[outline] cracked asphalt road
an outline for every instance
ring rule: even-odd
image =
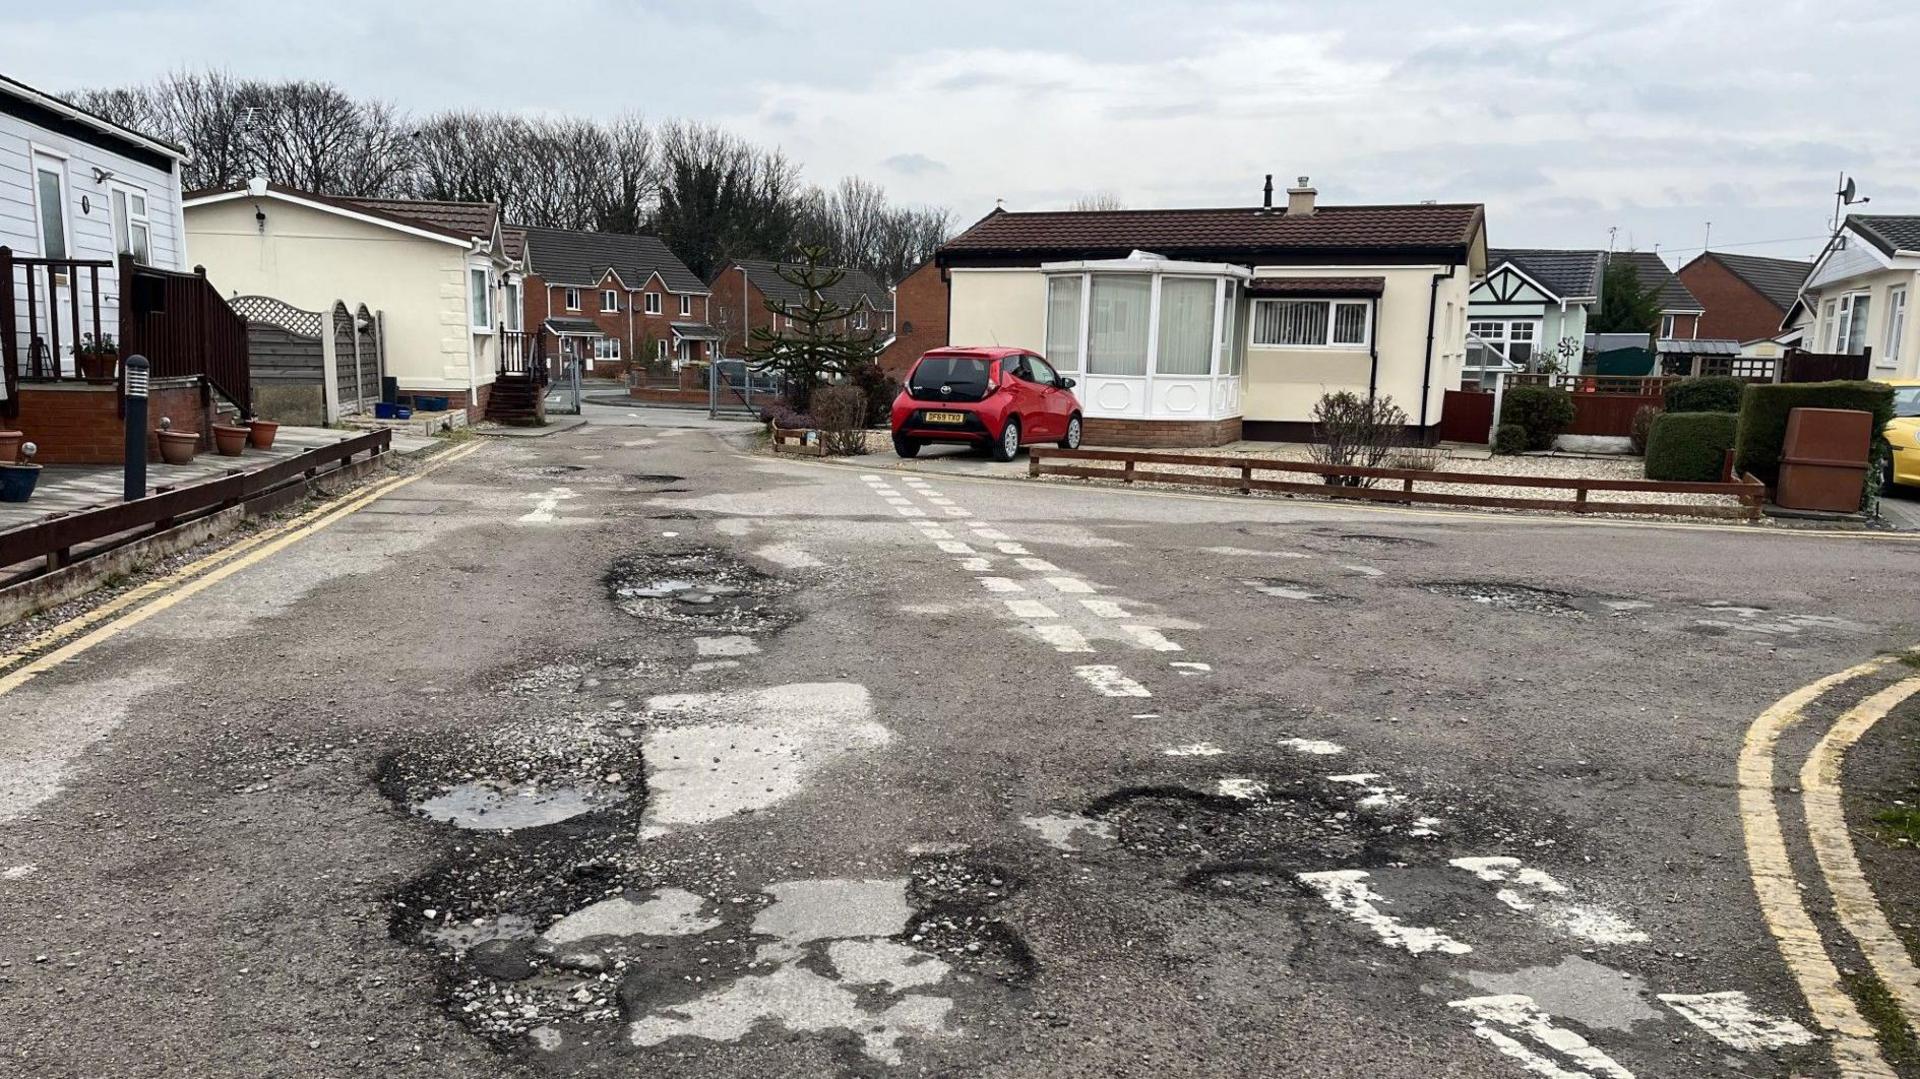
[[[1920,639],[1920,586],[1907,545],[1798,535],[1396,511],[1002,482],[752,457],[715,430],[610,414],[566,435],[491,444],[0,695],[0,1074],[28,1076],[627,1075],[1785,1076],[1838,1074],[1760,915],[1744,853],[1734,765],[1749,723],[1793,687]],[[1912,753],[1912,702],[1891,715],[1888,741]]]

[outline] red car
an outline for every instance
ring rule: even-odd
[[[1010,461],[1022,445],[1053,443],[1070,450],[1080,447],[1082,422],[1081,406],[1071,391],[1076,381],[1061,376],[1040,356],[1020,349],[999,347],[947,347],[927,352],[915,363],[891,409],[891,429],[896,452],[902,457],[914,457],[927,443],[954,443],[988,447],[995,460]]]

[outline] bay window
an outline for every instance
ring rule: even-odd
[[[1216,279],[1172,277],[1162,277],[1156,357],[1156,373],[1172,375],[1203,376],[1211,374],[1217,285]]]
[[[1152,279],[1149,275],[1096,274],[1092,277],[1086,370],[1091,374],[1137,376],[1146,374]]]
[[[1050,277],[1048,281],[1046,357],[1056,370],[1069,373],[1080,370],[1080,344],[1083,330],[1081,308],[1083,278],[1079,275]]]
[[[1898,365],[1903,343],[1904,327],[1907,317],[1908,290],[1904,285],[1890,290],[1888,296],[1887,324],[1884,335],[1883,354],[1876,358],[1876,366],[1891,368]]]
[[[1287,300],[1256,300],[1253,306],[1253,345],[1261,347],[1306,348],[1364,348],[1369,344],[1371,300]]]
[[[477,332],[489,332],[492,328],[492,300],[488,270],[483,267],[470,267],[469,272],[470,296],[470,319],[472,329]]]

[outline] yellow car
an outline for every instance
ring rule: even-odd
[[[1920,380],[1888,380],[1895,387],[1894,416],[1883,431],[1892,448],[1892,455],[1886,466],[1886,485],[1906,485],[1920,487]]]

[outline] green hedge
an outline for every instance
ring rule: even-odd
[[[1742,400],[1736,445],[1736,468],[1773,487],[1778,482],[1779,460],[1791,409],[1800,408],[1822,408],[1864,411],[1874,415],[1868,486],[1877,483],[1878,469],[1890,451],[1882,431],[1893,415],[1893,388],[1883,383],[1868,381],[1834,381],[1830,382],[1789,384],[1757,384],[1749,386]]]
[[[1494,453],[1500,455],[1513,455],[1522,453],[1527,449],[1528,441],[1527,429],[1522,425],[1514,423],[1503,423],[1497,427],[1493,449]]]
[[[1715,412],[1738,413],[1746,383],[1742,380],[1728,376],[1704,376],[1695,378],[1687,378],[1667,385],[1663,393],[1664,411],[1672,413]]]
[[[1539,386],[1519,386],[1507,390],[1504,395],[1499,420],[1501,425],[1517,425],[1525,429],[1527,449],[1550,450],[1556,437],[1572,425],[1576,416],[1570,393],[1562,390]]]
[[[1654,480],[1682,482],[1713,482],[1720,479],[1726,450],[1734,448],[1739,417],[1731,412],[1664,412],[1653,420],[1645,458],[1645,476]]]

